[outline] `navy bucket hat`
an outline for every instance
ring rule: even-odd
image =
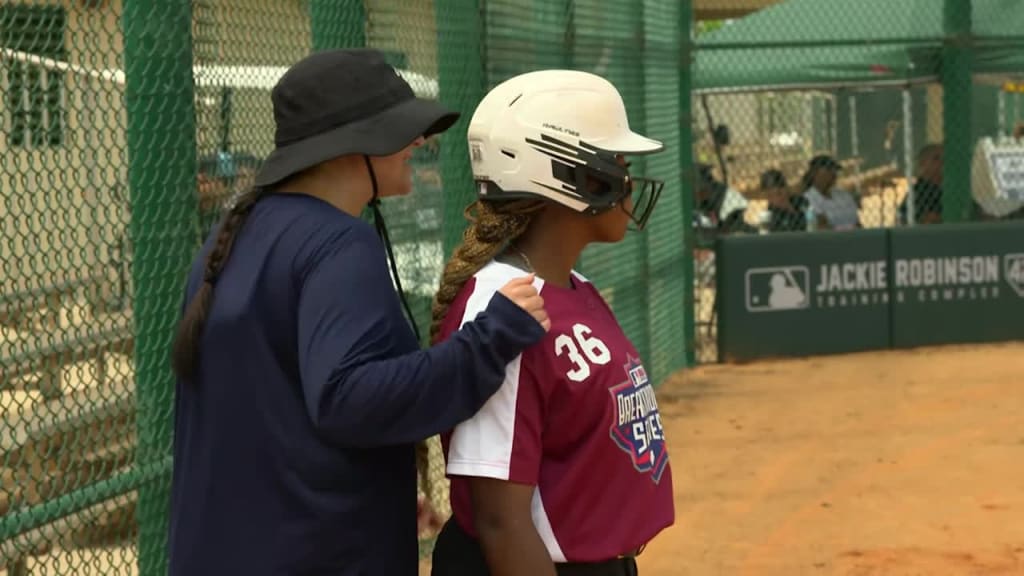
[[[317,164],[345,155],[385,156],[397,153],[421,136],[428,136],[446,131],[458,120],[459,114],[445,108],[438,102],[417,97],[410,86],[386,61],[382,53],[376,50],[363,48],[330,50],[313,53],[291,67],[276,84],[271,94],[275,123],[275,150],[267,157],[255,179],[255,186],[270,186]]]

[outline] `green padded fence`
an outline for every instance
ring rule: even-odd
[[[995,342],[1024,339],[1024,222],[996,222],[821,233],[812,244],[796,233],[782,233],[763,238],[730,237],[719,240],[717,250],[720,316],[718,342],[721,361],[743,361],[774,357],[795,357],[943,344]]]
[[[441,268],[465,225],[461,211],[474,197],[464,136],[470,113],[487,89],[516,73],[563,66],[600,73],[623,92],[634,128],[666,142],[666,152],[635,164],[636,171],[668,182],[647,231],[614,246],[594,246],[585,253],[580,270],[602,289],[658,382],[683,366],[691,354],[689,248],[685,248],[691,203],[682,176],[692,170],[686,109],[689,102],[689,2],[666,0],[96,0],[14,0],[0,4],[0,83],[3,103],[0,136],[0,464],[0,574],[164,574],[173,420],[173,381],[167,360],[187,265],[211,227],[244,189],[274,144],[269,91],[285,68],[314,49],[365,45],[382,50],[420,96],[439,99],[465,115],[452,131],[417,150],[414,160],[415,195],[385,202],[400,274],[420,326],[425,327]],[[449,511],[436,438],[433,445],[431,501],[443,512]]]

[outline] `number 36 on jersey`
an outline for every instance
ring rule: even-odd
[[[572,335],[562,333],[555,340],[555,352],[558,357],[567,356],[573,367],[565,375],[574,382],[581,382],[587,379],[591,374],[591,365],[599,366],[607,364],[611,359],[611,354],[604,342],[598,338],[592,336],[592,330],[587,326],[581,323],[576,323],[572,328]]]

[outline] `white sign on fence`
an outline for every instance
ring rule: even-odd
[[[1014,148],[1012,149],[994,150],[990,155],[993,175],[995,179],[998,197],[1014,201],[1024,201],[1024,148]]]

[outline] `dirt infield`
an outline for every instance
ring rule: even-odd
[[[979,347],[955,347],[766,362],[737,366],[708,366],[677,376],[658,390],[674,472],[678,524],[652,542],[639,560],[643,576],[694,575],[764,576],[812,574],[873,575],[1024,575],[1024,344]]]
[[[776,576],[823,575],[948,576],[1024,574],[1024,343],[981,347],[952,347],[704,367],[676,376],[658,390],[673,465],[678,523],[651,543],[638,560],[642,576]],[[430,574],[426,561],[420,574]]]
[[[677,375],[657,390],[673,465],[677,523],[654,540],[639,558],[642,576],[797,576],[801,575],[906,576],[1024,575],[1024,343],[987,346],[964,346],[703,367]],[[135,574],[133,548],[67,552],[29,560],[30,574]],[[429,563],[422,563],[421,575],[429,575]]]

